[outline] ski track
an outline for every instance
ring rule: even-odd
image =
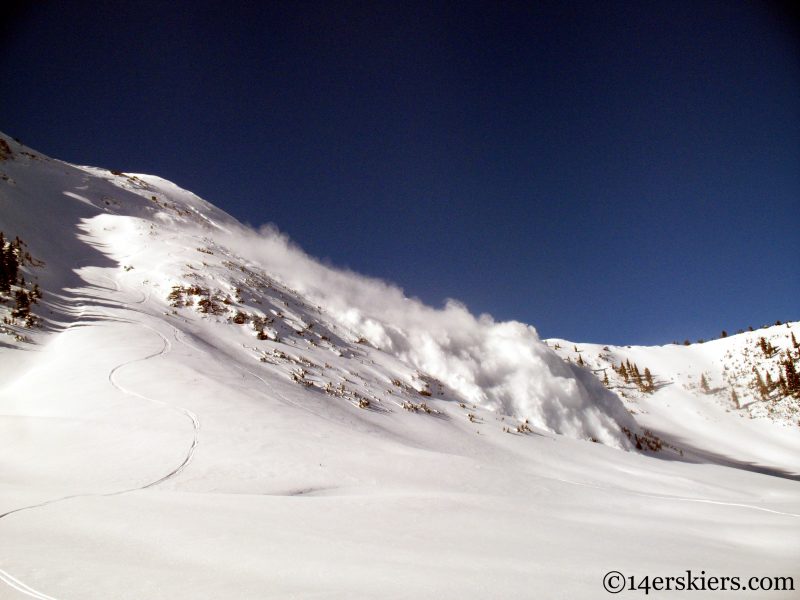
[[[750,504],[700,498],[654,494],[616,487],[603,486],[591,483],[581,482],[554,477],[539,476],[542,479],[556,481],[567,484],[610,492],[624,493],[629,495],[659,500],[698,503],[749,509],[778,515],[796,518],[800,518],[800,514],[780,511]]]
[[[0,569],[0,581],[6,584],[13,589],[33,598],[40,600],[56,600],[55,598],[40,592],[32,588],[14,577],[4,570]]]
[[[165,407],[183,414],[191,421],[193,429],[193,438],[189,448],[182,462],[170,472],[153,481],[134,487],[111,492],[90,492],[69,495],[14,509],[0,515],[0,519],[13,514],[46,506],[77,498],[100,497],[109,497],[152,488],[180,474],[190,463],[199,444],[200,422],[196,414],[187,408],[174,406],[164,401],[148,397],[123,387],[115,379],[115,375],[124,367],[168,354],[172,349],[171,343],[160,331],[142,322],[136,324],[146,328],[158,335],[162,342],[162,348],[143,357],[121,363],[110,370],[107,377],[110,384],[121,393]],[[56,600],[56,598],[35,590],[6,571],[0,568],[0,580],[11,588],[28,596],[40,600]],[[130,302],[120,302],[121,306],[129,310],[148,316],[145,312],[131,307],[132,304],[141,305],[147,302],[149,295],[143,291],[141,299]],[[104,275],[100,276],[114,284],[114,293],[120,293],[121,289],[117,281]],[[85,315],[86,306],[82,299],[78,304],[81,316]],[[173,327],[176,340],[178,340],[178,329]]]
[[[342,426],[342,423],[317,412],[290,399],[274,389],[267,381],[257,374],[250,370],[240,366],[234,359],[229,364],[244,375],[249,375],[259,381],[268,390],[268,394],[270,394],[285,404],[306,412],[320,419],[338,426]],[[186,334],[175,328],[175,339],[187,347],[201,353],[208,354],[203,350],[193,345],[182,339],[181,333]]]

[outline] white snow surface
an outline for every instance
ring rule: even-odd
[[[613,569],[632,576],[677,576],[689,569],[719,576],[792,576],[800,589],[800,431],[788,407],[771,416],[729,409],[719,396],[698,395],[687,382],[715,361],[697,348],[614,348],[612,357],[637,359],[667,383],[652,394],[623,396],[540,341],[532,326],[474,316],[455,300],[438,310],[406,297],[394,286],[322,264],[301,251],[272,227],[253,231],[209,203],[163,179],[77,166],[50,159],[2,135],[13,154],[0,162],[0,230],[24,240],[31,255],[46,264],[24,268],[45,292],[34,311],[43,321],[37,330],[7,324],[0,342],[0,598],[596,598],[604,596],[602,576]],[[638,452],[628,438],[647,429],[666,442],[661,452]],[[669,597],[720,597],[720,592],[670,592]],[[769,592],[769,598],[792,598],[798,592]],[[735,335],[718,343],[752,343]]]

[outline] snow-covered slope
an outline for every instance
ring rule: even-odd
[[[613,569],[632,575],[677,575],[690,568],[726,575],[791,575],[799,579],[800,489],[796,480],[797,430],[766,421],[763,426],[781,432],[759,462],[760,473],[735,453],[760,441],[758,430],[742,427],[737,441],[715,453],[701,451],[718,424],[692,416],[650,422],[584,368],[567,363],[528,326],[473,316],[455,301],[442,309],[426,307],[392,286],[320,264],[273,230],[252,231],[212,205],[160,178],[71,165],[45,157],[4,136],[0,168],[0,229],[8,239],[21,238],[20,273],[0,305],[5,321],[0,343],[0,598],[196,598],[335,597],[382,598],[595,597],[602,595],[602,575]],[[16,294],[37,283],[43,295],[30,309],[39,325],[26,326]],[[642,442],[662,450],[635,450]]]
[[[786,323],[686,346],[673,344],[656,347],[618,346],[579,343],[558,339],[546,341],[565,361],[592,373],[622,399],[639,424],[679,446],[686,456],[711,457],[734,464],[741,463],[768,470],[773,467],[795,475],[800,471],[800,446],[797,439],[800,426],[800,393],[787,390],[787,364],[790,372],[800,364],[800,323]]]

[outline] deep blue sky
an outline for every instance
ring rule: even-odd
[[[313,256],[397,283],[410,294],[438,306],[446,296],[459,298],[473,311],[533,323],[543,335],[612,343],[657,343],[709,336],[778,319],[800,319],[800,40],[796,15],[777,2],[726,2],[494,3],[401,3],[53,2],[24,3],[0,32],[0,128],[46,154],[72,162],[157,174],[181,184],[252,225],[274,222]]]

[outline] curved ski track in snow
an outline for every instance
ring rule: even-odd
[[[104,493],[94,492],[80,493],[57,498],[11,510],[0,515],[0,519],[12,514],[50,505],[71,499],[89,497],[108,497],[147,489],[158,485],[180,474],[192,460],[195,451],[199,443],[200,421],[195,413],[186,408],[173,406],[164,401],[151,398],[125,388],[115,381],[115,375],[123,368],[135,363],[166,355],[171,351],[172,347],[168,339],[158,330],[142,322],[138,324],[156,333],[162,341],[162,347],[157,351],[143,357],[124,362],[112,368],[109,372],[107,378],[110,384],[122,393],[137,398],[175,410],[184,415],[191,421],[193,429],[193,438],[189,448],[182,462],[168,473],[153,481],[127,489]],[[13,576],[5,570],[0,569],[0,581],[12,588],[26,595],[39,600],[57,600],[57,599],[36,590]],[[147,314],[142,311],[129,307],[132,304],[144,304],[149,298],[148,293],[142,292],[142,298],[133,302],[120,302],[123,307],[142,314]],[[122,292],[119,284],[114,280],[105,276],[101,276],[113,283],[116,293]],[[85,313],[85,302],[79,302],[81,316]],[[178,329],[173,327],[176,339],[178,339]]]
[[[701,498],[697,498],[646,493],[617,487],[602,486],[597,484],[581,482],[554,477],[539,476],[543,479],[555,481],[571,485],[611,492],[615,492],[659,500],[698,503],[749,509],[774,514],[796,518],[800,518],[800,514],[780,511],[750,504],[730,502]]]
[[[288,398],[273,388],[267,381],[257,374],[239,365],[236,361],[232,360],[230,364],[237,370],[245,375],[249,375],[258,380],[267,389],[270,394],[285,404],[306,412],[318,418],[336,425],[342,424],[330,418],[296,402]],[[185,346],[201,353],[206,353],[205,351],[191,344],[181,337],[186,335],[176,328],[172,327],[175,331],[175,339]]]
[[[51,596],[41,593],[15,578],[4,570],[0,569],[0,581],[5,583],[13,589],[38,600],[58,600]]]
[[[115,381],[115,376],[119,370],[132,364],[165,355],[170,352],[172,347],[168,339],[159,331],[143,323],[138,324],[156,333],[162,339],[162,348],[158,351],[141,358],[126,362],[116,366],[108,374],[108,382],[122,393],[172,409],[184,415],[191,421],[193,429],[193,438],[189,448],[182,462],[173,470],[156,480],[138,487],[115,493],[119,494],[131,491],[147,489],[170,479],[182,472],[192,459],[199,442],[200,423],[199,419],[195,413],[186,408],[173,406],[161,400],[154,399],[125,388]]]

